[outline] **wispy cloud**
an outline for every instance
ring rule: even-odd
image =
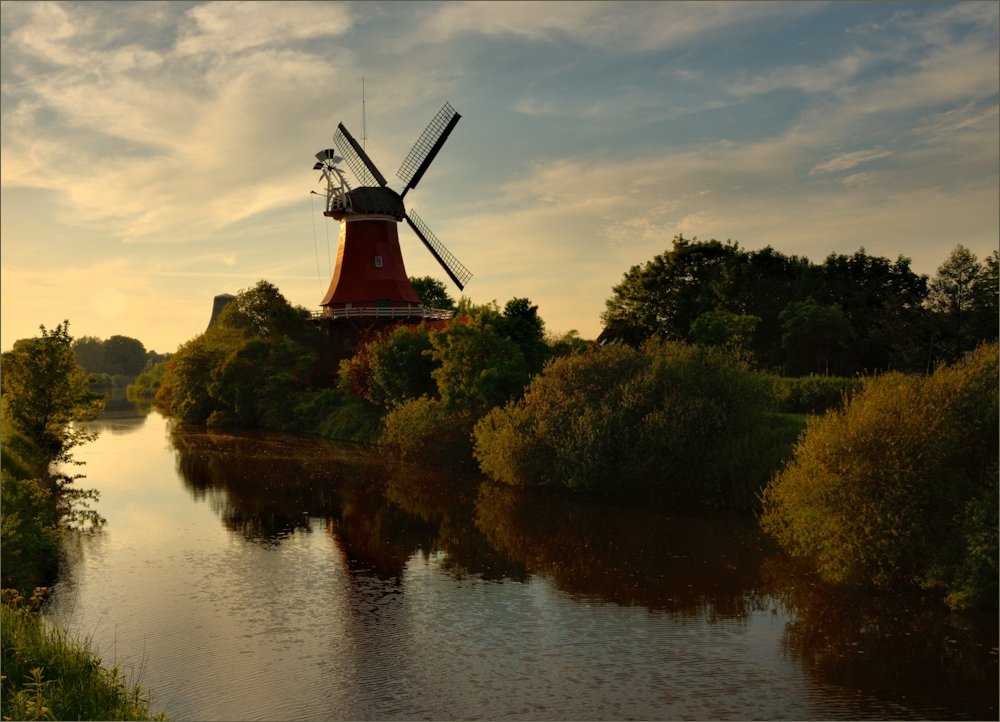
[[[809,175],[814,175],[818,173],[836,172],[852,168],[860,164],[888,156],[892,153],[890,151],[868,150],[864,150],[843,154],[816,165],[809,171]]]

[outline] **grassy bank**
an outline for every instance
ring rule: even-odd
[[[11,590],[5,590],[3,603],[0,607],[0,631],[2,635],[2,705],[0,709],[3,719],[24,720],[48,719],[59,720],[136,720],[165,719],[164,715],[151,716],[149,695],[138,685],[128,683],[119,667],[107,669],[101,665],[101,659],[92,652],[88,640],[75,639],[64,630],[46,623],[35,611],[39,598],[35,597],[33,606]]]
[[[95,438],[83,428],[73,428],[73,422],[91,420],[104,406],[103,396],[87,391],[92,379],[76,364],[66,323],[49,332],[43,326],[41,336],[16,342],[13,350],[2,354],[3,391],[0,400],[2,470],[0,476],[0,549],[3,588],[0,637],[2,664],[0,713],[4,719],[149,719],[148,701],[139,687],[127,684],[118,669],[104,669],[85,641],[74,639],[63,630],[45,623],[37,613],[45,587],[55,577],[62,537],[73,529],[100,527],[104,520],[88,505],[99,497],[96,491],[76,488],[75,482],[82,476],[63,473],[74,464],[72,449]],[[23,600],[33,590],[30,601]]]

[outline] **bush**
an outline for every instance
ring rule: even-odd
[[[162,361],[149,370],[142,373],[137,377],[134,384],[127,387],[132,396],[142,398],[150,398],[154,397],[162,385],[167,369],[167,361]]]
[[[791,463],[764,492],[762,526],[792,555],[810,560],[823,578],[833,582],[852,582],[886,588],[913,583],[941,589],[951,607],[997,606],[998,512],[997,508],[998,406],[998,348],[996,343],[980,347],[970,359],[937,370],[930,378],[892,373],[869,380],[843,411],[831,410],[823,419],[812,422]]]
[[[863,387],[863,379],[859,377],[850,378],[840,377],[811,376],[794,378],[775,376],[770,376],[775,410],[783,413],[802,414],[822,414],[830,409],[843,407],[846,400]]]
[[[127,684],[119,667],[108,670],[101,666],[101,659],[90,650],[88,642],[73,639],[63,630],[48,625],[11,590],[4,590],[4,602],[0,608],[0,624],[2,628],[2,718],[24,720],[47,719],[135,720],[166,719],[163,715],[151,718],[149,710],[150,700],[140,686]],[[37,604],[39,596],[32,599]]]
[[[438,465],[460,466],[472,462],[472,430],[478,417],[470,413],[449,409],[442,401],[424,396],[396,407],[385,416],[381,442],[397,451],[403,459]]]
[[[665,496],[723,503],[740,471],[727,462],[727,451],[735,441],[763,422],[763,411],[767,403],[767,385],[736,356],[719,349],[650,340],[639,350],[617,345],[555,360],[532,382],[523,399],[492,411],[475,427],[476,455],[482,470],[494,479],[515,485],[533,487],[559,487],[610,495],[635,494]]]
[[[61,534],[58,524],[58,516],[52,494],[42,480],[15,476],[7,467],[0,471],[0,553],[2,564],[2,587],[15,589],[22,594],[27,594],[37,586],[41,586],[54,575],[58,560]],[[8,463],[5,454],[4,467]]]
[[[383,428],[383,420],[381,410],[362,399],[349,395],[338,395],[336,402],[329,405],[325,413],[318,416],[321,420],[315,427],[316,433],[331,439],[375,444],[379,441]],[[323,393],[337,393],[331,389]]]

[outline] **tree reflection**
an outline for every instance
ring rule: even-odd
[[[96,419],[89,421],[85,424],[91,431],[100,432],[108,432],[114,436],[134,433],[143,427],[151,410],[151,402],[144,399],[128,399],[125,389],[114,389],[105,395],[105,407]]]
[[[528,573],[549,576],[562,591],[624,605],[638,605],[679,614],[706,614],[711,618],[743,618],[760,605],[756,592],[760,562],[770,550],[751,517],[684,518],[650,510],[585,503],[537,495],[488,483],[481,486],[475,509],[476,524],[492,546],[526,565]]]
[[[378,449],[277,434],[193,430],[175,426],[171,433],[180,473],[194,498],[208,500],[226,528],[262,545],[277,545],[294,533],[310,533],[317,517],[338,546],[350,577],[378,577],[382,593],[401,591],[404,568],[416,554],[441,554],[440,568],[456,578],[472,575],[485,580],[525,580],[535,574],[550,579],[558,589],[577,597],[665,612],[680,619],[729,620],[749,624],[754,611],[781,608],[789,615],[782,634],[783,649],[822,690],[841,689],[840,703],[857,705],[857,716],[870,716],[874,697],[877,709],[895,716],[953,716],[958,712],[977,717],[995,717],[997,705],[996,614],[979,617],[952,615],[939,601],[827,587],[781,558],[760,534],[755,518],[740,516],[682,516],[651,509],[573,501],[483,482],[481,476],[452,474],[384,460]],[[352,595],[373,586],[355,584]]]
[[[951,612],[937,599],[925,599],[915,595],[875,594],[851,587],[830,587],[788,560],[777,556],[764,560],[761,568],[762,592],[771,596],[793,617],[785,626],[782,643],[785,652],[817,681],[859,691],[923,714],[953,715],[958,709],[978,720],[997,717],[997,657],[989,652],[997,646],[998,631],[996,614],[958,615]]]

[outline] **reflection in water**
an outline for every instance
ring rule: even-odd
[[[997,718],[997,614],[956,615],[943,608],[940,602],[909,595],[872,594],[850,589],[831,589],[783,558],[770,558],[761,565],[762,591],[776,598],[793,617],[787,624],[782,642],[787,654],[817,680],[851,689],[945,720],[958,712],[980,719]]]
[[[97,418],[84,424],[91,430],[98,432],[107,432],[115,436],[129,434],[136,432],[144,425],[151,410],[152,404],[151,400],[138,398],[134,399],[128,398],[125,388],[109,390],[105,395],[105,407]]]
[[[751,610],[766,607],[756,596],[758,569],[766,551],[772,551],[758,533],[754,519],[743,517],[689,518],[669,516],[661,512],[547,498],[484,482],[476,502],[477,526],[483,530],[490,543],[513,559],[522,560],[530,573],[551,577],[562,591],[624,605],[683,613],[707,613],[710,617],[745,618]]]
[[[347,612],[340,655],[323,660],[359,690],[347,708],[324,707],[326,716],[469,716],[468,699],[477,699],[481,716],[571,717],[584,714],[569,698],[589,694],[607,705],[597,716],[696,716],[997,717],[996,615],[959,618],[933,602],[831,590],[783,562],[760,534],[754,519],[741,517],[685,517],[654,510],[574,502],[495,485],[472,475],[455,475],[388,462],[373,448],[272,434],[172,428],[177,470],[195,500],[206,500],[228,530],[270,554],[301,547],[301,540],[326,533],[335,546],[345,585],[336,603],[325,590],[319,604],[344,604]],[[475,692],[467,697],[439,685],[456,674]],[[516,702],[555,694],[568,697],[538,706]],[[544,670],[554,687],[534,673],[516,676],[519,669]],[[555,600],[541,591],[553,588],[573,602]],[[779,661],[794,665],[799,678],[780,667]],[[494,667],[478,660],[488,650]],[[452,582],[446,589],[432,569]],[[775,646],[765,643],[775,627]]]

